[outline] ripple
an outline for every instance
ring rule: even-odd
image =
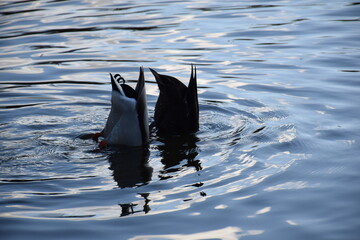
[[[120,235],[125,239],[153,238],[188,239],[219,237],[233,239],[254,235],[263,239],[290,238],[355,238],[357,214],[353,210],[357,204],[353,186],[357,179],[358,131],[358,44],[357,28],[359,4],[341,1],[312,3],[314,1],[267,3],[229,2],[160,1],[118,3],[105,1],[2,1],[1,5],[0,56],[3,60],[0,65],[0,138],[1,142],[0,175],[1,192],[0,209],[5,238],[22,238],[30,236],[46,239],[59,233],[70,234],[75,238],[107,238]],[[109,71],[124,74],[132,85],[136,83],[139,66],[156,68],[175,76],[187,83],[191,63],[196,64],[198,71],[200,114],[200,130],[195,134],[165,139],[152,134],[149,149],[98,149],[98,144],[90,138],[82,139],[76,136],[88,136],[103,129],[110,107]],[[153,115],[158,89],[151,73],[146,71],[149,116]]]

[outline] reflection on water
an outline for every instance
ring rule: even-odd
[[[122,188],[140,186],[146,184],[151,180],[153,169],[148,165],[148,161],[150,152],[146,149],[142,148],[128,148],[124,149],[118,150],[110,154],[109,158],[110,168],[113,172],[113,176],[119,187]]]
[[[160,179],[165,179],[173,177],[165,174],[169,173],[181,171],[182,168],[187,167],[194,167],[198,171],[202,170],[201,164],[199,160],[195,160],[198,154],[198,148],[196,144],[199,140],[194,133],[188,135],[176,136],[158,140],[162,142],[162,144],[156,146],[160,152],[161,162],[164,166],[164,170],[160,171]]]
[[[149,198],[149,193],[139,193],[140,196],[144,198],[144,202],[141,210],[134,210],[134,207],[137,207],[138,204],[131,203],[119,204],[119,205],[121,208],[121,214],[120,216],[122,217],[137,213],[141,213],[142,212],[146,214],[151,210],[149,204],[151,200]]]
[[[194,134],[185,135],[155,139],[157,142],[156,147],[159,151],[160,161],[162,165],[162,169],[158,171],[158,176],[159,180],[166,180],[181,175],[181,172],[188,171],[188,168],[194,168],[196,172],[202,170],[200,160],[196,159],[198,155],[198,148],[196,144],[199,140]],[[150,182],[153,172],[153,168],[148,165],[149,151],[143,148],[136,148],[132,149],[123,149],[110,154],[109,160],[110,164],[110,169],[114,171],[113,174],[115,180],[120,188],[131,187],[140,187]],[[137,203],[123,203],[119,204],[122,210],[121,216],[126,216],[132,214],[144,212],[147,213],[151,210],[151,193],[138,193],[138,196],[140,196],[144,199],[141,204]],[[189,185],[196,187],[201,187],[204,183],[198,182]],[[206,196],[206,193],[200,192],[201,196]]]
[[[113,172],[114,179],[119,187],[122,188],[140,187],[144,185],[149,183],[151,180],[153,169],[148,163],[150,153],[147,149],[142,147],[132,148],[125,148],[121,147],[121,149],[117,148],[114,152],[110,153],[109,158],[110,168]],[[121,216],[128,216],[128,215],[141,212],[148,213],[151,209],[149,206],[150,199],[148,199],[150,193],[139,193],[138,195],[144,198],[144,204],[142,210],[133,210],[139,204],[131,203],[120,203],[119,205],[121,208]]]
[[[236,240],[241,237],[250,236],[255,236],[260,234],[264,231],[259,230],[255,230],[243,231],[241,228],[235,227],[230,226],[225,228],[213,230],[214,231],[209,231],[201,232],[193,234],[178,234],[156,235],[141,235],[137,237],[131,238],[130,240],[153,239],[163,239],[174,240],[185,239],[189,240],[212,239]]]
[[[349,1],[240,1],[134,1],[123,3],[112,1],[4,1],[0,3],[0,167],[0,232],[3,239],[21,239],[31,236],[46,240],[54,236],[71,236],[75,239],[93,238],[154,239],[197,239],[218,238],[229,239],[250,238],[255,234],[257,239],[354,239],[358,234],[358,200],[360,195],[356,185],[360,168],[357,159],[359,152],[358,98],[359,94],[358,33],[360,4]],[[187,82],[191,63],[197,65],[200,113],[200,129],[196,134],[165,139],[152,134],[149,149],[110,148],[99,151],[96,144],[87,133],[100,131],[109,112],[111,87],[108,72],[119,72],[137,80],[139,66],[143,66],[145,70],[149,116],[153,116],[154,108],[159,93],[155,80],[147,68],[154,68]]]

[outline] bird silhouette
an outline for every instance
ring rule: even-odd
[[[196,68],[192,64],[191,70],[191,74],[189,83],[187,87],[184,84],[174,77],[157,73],[156,71],[150,68],[150,70],[154,76],[158,85],[160,92],[155,108],[154,121],[151,126],[156,127],[158,135],[167,136],[187,134],[196,132],[199,128],[199,110],[197,88],[197,79]]]

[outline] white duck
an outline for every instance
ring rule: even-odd
[[[105,139],[100,142],[99,147],[102,148],[109,145],[142,146],[148,144],[149,135],[148,118],[146,99],[145,82],[143,68],[140,68],[139,78],[135,90],[125,83],[125,80],[118,74],[114,75],[110,74],[112,86],[111,110],[104,128],[101,132],[94,135],[93,139],[97,140],[100,135]]]

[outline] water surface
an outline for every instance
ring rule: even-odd
[[[1,1],[0,6],[0,145],[0,233],[3,239],[231,239],[356,239],[359,235],[360,220],[359,161],[359,103],[359,48],[359,3],[350,1],[136,1],[125,3],[113,1],[85,1]],[[198,68],[200,130],[195,135],[165,140],[152,133],[149,150],[114,148],[99,150],[94,141],[78,139],[79,135],[101,131],[109,112],[111,87],[108,73],[120,73],[134,87],[140,66],[153,68],[160,73],[176,76],[187,85],[192,63]],[[153,116],[158,90],[150,70],[145,71],[149,116]]]

